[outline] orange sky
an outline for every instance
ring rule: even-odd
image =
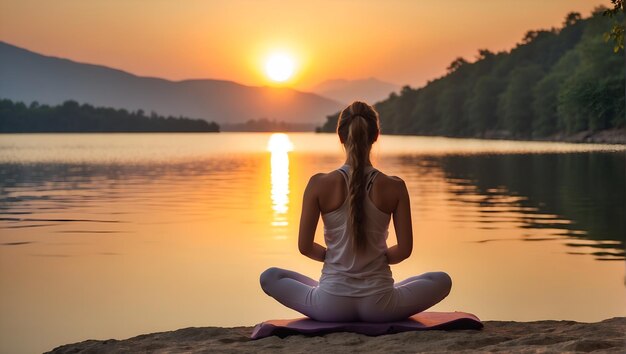
[[[478,48],[487,48],[493,51],[511,49],[527,30],[559,26],[568,11],[579,11],[586,17],[599,3],[608,6],[609,1],[572,0],[487,0],[479,1],[447,0],[399,0],[359,1],[355,0],[275,1],[235,0],[230,1],[170,0],[104,0],[96,1],[74,0],[0,0],[0,40],[45,54],[122,69],[138,75],[161,77],[176,80],[192,78],[209,78],[230,80],[249,85],[264,85],[269,83],[263,72],[263,60],[272,50],[284,50],[292,53],[297,63],[297,74],[286,84],[304,90],[326,79],[343,78],[352,79],[374,77],[402,85],[421,86],[428,80],[443,74],[447,65],[458,55],[472,59]]]

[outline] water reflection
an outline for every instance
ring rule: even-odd
[[[553,236],[552,240],[561,238],[567,240],[566,245],[572,248],[568,253],[574,255],[593,255],[596,260],[614,260],[623,261],[625,257],[626,222],[624,216],[626,212],[626,157],[622,152],[612,153],[541,154],[473,155],[455,155],[445,156],[437,159],[449,183],[453,202],[471,203],[480,207],[480,214],[474,218],[482,229],[496,229],[504,221],[515,221],[518,229],[526,230],[520,239],[526,241],[537,241],[546,239],[534,237],[535,230],[546,230]],[[511,215],[511,211],[518,211],[516,220],[507,220]],[[495,240],[479,240],[485,242]]]
[[[267,149],[271,154],[271,196],[273,215],[272,226],[281,227],[288,226],[287,214],[289,202],[289,159],[288,152],[293,151],[293,146],[287,134],[281,133],[275,133],[270,136],[268,143]],[[285,237],[283,234],[277,237]]]

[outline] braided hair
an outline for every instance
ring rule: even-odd
[[[359,101],[355,101],[340,112],[338,120],[337,132],[346,150],[348,163],[351,167],[351,172],[349,178],[349,218],[348,225],[352,232],[352,245],[357,250],[363,250],[366,246],[364,201],[366,196],[365,165],[368,160],[372,144],[376,141],[380,132],[379,115],[377,111],[367,103]]]

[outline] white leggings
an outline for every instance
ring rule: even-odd
[[[260,277],[261,288],[268,294],[282,304],[301,313],[314,320],[332,322],[349,322],[353,321],[376,322],[386,322],[402,320],[427,309],[444,299],[449,293],[452,285],[451,278],[445,272],[430,272],[409,278],[395,284],[389,291],[364,297],[351,297],[334,295],[326,292],[318,287],[318,281],[293,271],[272,267],[263,272]]]

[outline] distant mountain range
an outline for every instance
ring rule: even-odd
[[[389,97],[390,93],[395,92],[400,90],[401,86],[391,83],[382,81],[375,78],[369,78],[365,79],[351,80],[341,79],[327,80],[313,87],[310,91],[343,103],[348,104],[355,100],[362,100],[371,104],[381,101]]]
[[[45,104],[59,104],[69,99],[83,103],[132,110],[143,109],[148,113],[154,111],[159,114],[199,118],[220,123],[239,123],[254,119],[264,119],[302,124],[318,124],[323,122],[326,116],[335,113],[343,108],[345,104],[316,94],[283,88],[247,86],[230,81],[208,79],[173,81],[158,78],[142,77],[104,66],[80,63],[65,59],[38,54],[0,41],[0,97],[27,103],[34,101]]]

